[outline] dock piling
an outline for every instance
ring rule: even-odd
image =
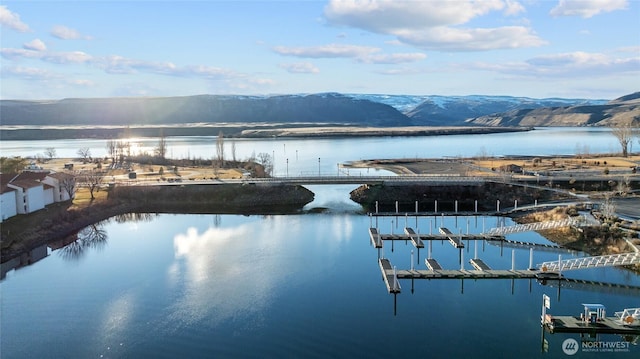
[[[529,265],[528,269],[532,270],[533,268],[533,248],[530,248],[529,251]]]

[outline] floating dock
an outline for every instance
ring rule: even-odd
[[[409,227],[404,228],[404,233],[394,234],[383,234],[379,233],[378,229],[373,227],[368,229],[372,245],[376,248],[383,248],[383,241],[411,241],[415,248],[424,248],[424,241],[445,240],[449,241],[455,248],[464,248],[463,240],[485,240],[495,242],[505,241],[505,237],[501,236],[478,234],[460,234],[456,235],[446,228],[440,228],[440,234],[428,234],[416,233],[414,229]]]
[[[623,334],[640,335],[640,325],[623,325],[618,318],[613,318],[607,317],[601,319],[595,323],[591,323],[580,318],[581,317],[567,316],[547,316],[549,317],[544,324],[545,329],[551,333],[591,333],[614,334]]]
[[[416,248],[424,248],[424,244],[421,239],[419,235],[415,233],[415,231],[411,228],[405,227],[404,230],[405,234],[409,237],[413,244]]]
[[[379,264],[383,277],[389,293],[400,293],[401,290],[398,281],[400,279],[537,279],[540,271],[534,270],[495,270],[491,269],[477,270],[455,270],[443,269],[435,259],[424,259],[430,270],[419,270],[415,269],[405,270],[395,270],[388,259],[384,258],[379,258]]]
[[[477,270],[484,271],[490,271],[491,269],[483,260],[476,258],[470,260],[471,265]]]
[[[399,284],[397,280],[399,278],[394,275],[394,271],[389,260],[382,257],[379,261],[380,268],[382,273],[385,284],[389,293],[400,293],[401,289]]]
[[[381,236],[376,228],[369,228],[369,232],[371,240],[371,242],[374,246],[376,248],[382,248],[383,246]]]
[[[425,258],[425,263],[429,269],[433,271],[436,270],[441,270],[443,269],[441,265],[435,259],[431,258],[427,258],[426,260]]]
[[[439,227],[439,232],[444,235],[449,242],[456,248],[464,248],[464,243],[462,242],[460,237],[453,234],[449,229],[444,227]]]

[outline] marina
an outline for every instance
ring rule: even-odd
[[[583,312],[578,316],[557,316],[551,315],[548,311],[550,308],[548,296],[543,295],[543,303],[541,321],[543,328],[550,333],[584,333],[593,335],[602,334],[640,335],[640,308],[627,308],[621,311],[615,313],[615,317],[606,317],[606,308],[603,304],[595,303],[590,303],[582,304],[583,308]]]

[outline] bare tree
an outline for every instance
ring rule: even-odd
[[[101,225],[93,224],[84,228],[77,233],[77,239],[61,249],[60,254],[65,260],[77,260],[81,258],[88,249],[102,249],[107,243],[107,232],[103,229]]]
[[[273,165],[272,156],[265,152],[263,152],[258,154],[257,158],[257,162],[263,166],[266,175],[271,175],[273,170]]]
[[[51,147],[49,147],[45,149],[45,154],[48,158],[49,160],[55,158],[56,156],[56,152],[55,148]]]
[[[232,159],[235,164],[237,162],[236,151],[236,142],[234,141],[232,141],[231,145],[231,149]]]
[[[611,127],[612,133],[616,138],[621,146],[622,152],[622,157],[628,157],[629,149],[629,145],[633,138],[634,133],[634,129],[631,124],[621,124]]]
[[[70,177],[65,177],[60,183],[62,188],[67,194],[70,199],[73,199],[77,190],[76,182],[76,178],[70,175],[68,176]]]
[[[218,163],[220,167],[224,167],[224,136],[222,131],[220,131],[217,138],[216,143],[216,154]]]
[[[87,161],[88,158],[91,157],[90,147],[83,147],[79,149],[78,148],[77,154],[84,160],[82,161]]]
[[[162,131],[161,130],[160,136],[157,147],[155,148],[155,152],[156,156],[163,160],[166,158],[167,146],[166,137]]]
[[[99,188],[103,182],[104,177],[104,173],[100,171],[94,170],[92,171],[87,171],[82,175],[82,179],[84,183],[90,191],[91,200],[95,199],[94,192],[99,191]]]

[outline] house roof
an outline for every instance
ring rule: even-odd
[[[0,194],[6,193],[8,192],[15,191],[15,189],[7,186],[11,180],[17,176],[17,174],[13,173],[0,173]]]
[[[39,172],[29,171],[23,171],[16,177],[10,182],[25,180],[42,181],[49,173],[50,172],[44,171]]]
[[[43,186],[43,183],[40,182],[36,180],[28,179],[23,179],[21,180],[15,180],[10,182],[10,185],[16,186],[25,189],[34,188],[39,186]]]
[[[47,176],[58,180],[60,181],[63,180],[70,179],[74,178],[74,176],[70,174],[62,172],[52,172],[47,175]]]

